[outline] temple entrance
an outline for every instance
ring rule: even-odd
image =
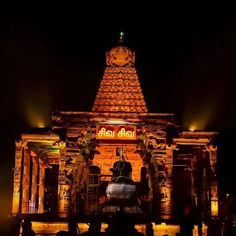
[[[116,205],[112,205],[107,206],[106,204],[110,195],[111,199],[115,196],[121,197],[118,193],[120,187],[125,188],[121,195],[127,191],[124,197],[130,196],[129,201],[131,204],[131,208],[125,210],[128,211],[132,211],[135,213],[141,212],[141,210],[138,206],[138,202],[137,200],[140,194],[140,190],[141,182],[143,175],[142,171],[143,163],[142,159],[138,153],[136,153],[137,147],[137,143],[101,143],[97,148],[98,154],[96,154],[93,160],[93,166],[98,167],[100,171],[99,176],[99,187],[98,191],[99,195],[99,202],[102,212],[115,212],[121,206]],[[130,171],[126,176],[123,172],[117,175],[116,170],[121,162],[125,166],[131,166]],[[123,156],[123,161],[121,161],[121,156]],[[106,205],[104,208],[104,204]],[[108,191],[110,194],[109,196]],[[119,203],[120,201],[116,202]]]
[[[56,213],[57,212],[57,208],[58,190],[58,178],[59,166],[54,164],[55,165],[52,165],[48,168],[46,168],[45,173],[45,181],[44,200],[44,211],[52,213]]]
[[[192,178],[190,169],[189,168],[190,164],[190,160],[188,156],[186,154],[184,158],[183,156],[182,159],[175,158],[175,162],[173,168],[173,174],[176,178],[173,178],[173,187],[174,185],[173,192],[173,198],[175,202],[175,206],[174,213],[177,216],[183,213],[180,211],[183,209],[186,204],[190,206],[192,206],[192,195],[191,191],[192,187],[191,178]]]

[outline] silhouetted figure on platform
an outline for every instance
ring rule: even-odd
[[[104,235],[100,232],[101,230],[101,222],[98,220],[93,220],[90,224],[88,229],[89,230],[81,234],[81,236],[97,236]]]
[[[19,236],[21,223],[22,220],[20,216],[18,214],[15,216],[12,215],[10,218],[9,230],[8,235],[11,236]]]
[[[184,210],[180,220],[180,232],[181,236],[192,236],[193,232],[194,224],[194,222],[191,212],[190,204],[189,206],[188,204],[184,206]]]
[[[221,236],[221,230],[220,223],[216,220],[212,220],[208,222],[207,227],[208,225],[207,230],[207,236]]]
[[[30,219],[27,218],[23,220],[22,225],[22,236],[36,236],[36,235],[33,229],[32,228],[32,224]]]
[[[115,162],[113,166],[114,167],[109,170],[113,173],[113,178],[121,176],[123,176],[131,178],[132,172],[132,167],[130,162],[125,161],[124,152],[122,148],[120,151],[119,149],[120,159],[120,160]]]
[[[108,225],[108,228],[106,228],[106,235],[109,236],[144,236],[144,234],[140,233],[135,229],[135,225],[131,215],[125,212],[120,211],[122,212],[116,212],[114,216],[111,219]]]
[[[68,222],[68,231],[60,231],[55,235],[58,236],[75,236],[79,235],[80,232],[77,224],[77,221],[73,219],[70,219]]]
[[[154,236],[153,226],[152,223],[147,223],[146,226],[146,236]]]
[[[224,235],[227,236],[236,236],[236,232],[234,227],[233,224],[233,219],[231,217],[227,217],[224,222]]]

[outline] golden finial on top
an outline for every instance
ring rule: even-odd
[[[106,54],[106,61],[108,66],[128,67],[130,67],[134,66],[135,60],[135,53],[130,50],[131,49],[126,46],[125,47],[123,43],[124,37],[124,32],[121,31],[120,34],[119,42],[118,46],[114,47],[109,51]]]
[[[124,36],[124,32],[121,31],[120,34],[119,42],[122,43],[123,43]]]

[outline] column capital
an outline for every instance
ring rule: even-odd
[[[177,144],[169,144],[171,145],[166,145],[166,149],[169,150],[176,150],[177,148]]]
[[[33,163],[37,162],[38,164],[39,160],[39,157],[37,156],[32,156],[32,159]]]
[[[43,169],[47,168],[47,164],[45,163],[40,159],[39,160],[39,164],[40,168],[45,168]]]
[[[24,140],[23,140],[20,141],[22,146],[24,149],[29,148],[27,147],[28,141]]]
[[[15,141],[15,146],[18,148],[23,148],[24,146],[24,144],[22,140],[18,140],[20,141]]]
[[[209,145],[207,145],[205,146],[207,151],[212,152],[216,151],[215,152],[217,151],[217,146]]]
[[[61,140],[59,146],[60,144],[60,148],[63,148],[61,149],[66,148],[66,142],[62,141]]]

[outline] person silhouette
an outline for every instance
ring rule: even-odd
[[[88,230],[88,231],[82,233],[81,236],[95,236],[104,235],[100,232],[101,230],[101,228],[102,222],[96,219],[93,219],[90,223]]]
[[[35,232],[34,231],[32,228],[32,223],[30,219],[29,218],[25,218],[22,223],[22,236],[36,236]]]
[[[220,222],[216,219],[211,219],[208,223],[207,231],[207,235],[210,236],[219,236],[221,235],[221,231]]]
[[[113,178],[121,176],[125,176],[126,177],[131,178],[132,172],[132,167],[130,162],[125,161],[124,153],[123,149],[119,149],[120,158],[118,162],[117,160],[113,165],[113,169],[112,167],[110,170],[113,174]]]
[[[22,220],[19,214],[18,214],[15,216],[11,215],[10,220],[10,225],[8,235],[11,236],[19,236],[20,232],[21,222]]]
[[[154,236],[154,232],[152,223],[150,222],[149,221],[146,225],[146,236]]]
[[[68,225],[68,231],[62,231],[64,230],[57,232],[56,236],[76,236],[80,234],[80,232],[79,228],[77,224],[77,221],[75,219],[71,218],[70,220],[69,218]]]
[[[194,220],[192,214],[191,205],[189,204],[185,204],[183,209],[183,213],[180,220],[181,220],[180,225],[180,231],[181,235],[186,236],[192,236],[192,234],[194,226]]]
[[[71,236],[77,236],[80,232],[79,228],[77,224],[77,221],[74,219],[70,219],[68,222],[68,234]]]
[[[121,236],[119,235],[126,236],[143,236],[145,235],[141,233],[137,231],[137,230],[135,227],[134,219],[131,215],[124,211],[118,211],[112,216],[109,223],[108,222],[108,226],[105,230],[105,235],[110,236]]]

